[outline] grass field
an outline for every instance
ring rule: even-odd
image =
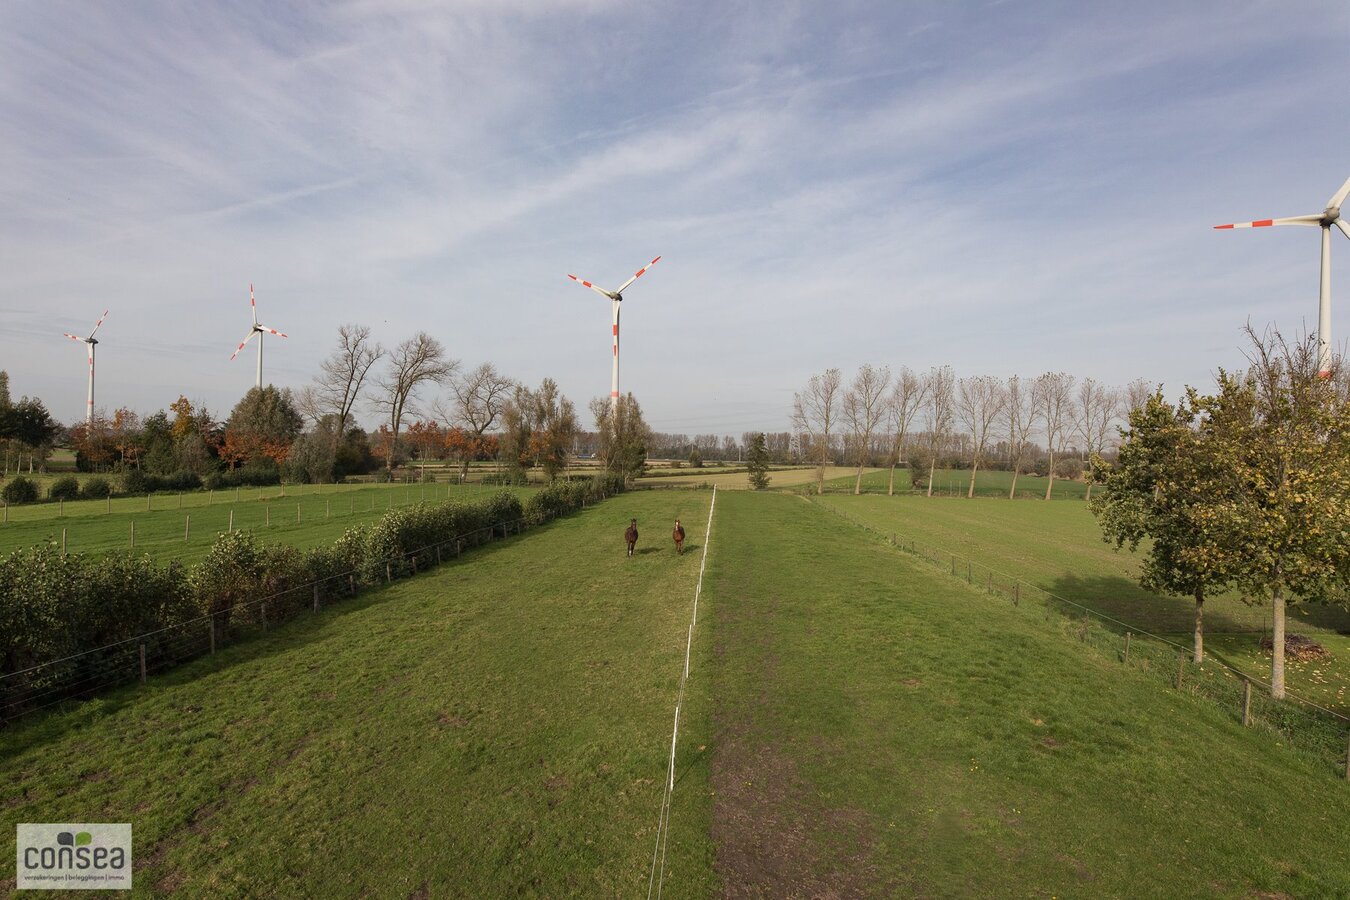
[[[234,529],[254,531],[264,543],[287,543],[304,548],[330,543],[350,526],[376,521],[392,507],[456,497],[473,498],[502,488],[479,485],[305,485],[115,498],[105,501],[76,501],[60,506],[49,504],[13,507],[9,523],[0,526],[0,552],[7,552],[45,542],[60,544],[63,528],[68,552],[99,553],[130,551],[191,562],[206,554],[217,534],[227,531],[233,513]],[[508,488],[523,494],[534,488]],[[136,530],[134,549],[131,544],[133,522]]]
[[[1241,728],[1234,711],[1188,694],[1074,640],[1024,607],[1016,609],[865,533],[823,506],[898,500],[720,492],[681,729],[665,891],[666,896],[1341,896],[1350,894],[1350,851],[1343,840],[1350,790],[1322,757],[1293,748],[1267,727]],[[708,492],[629,493],[422,575],[360,596],[132,688],[0,732],[0,858],[10,858],[15,821],[132,821],[136,833],[137,893],[195,896],[628,896],[645,893],[692,595],[703,544]],[[619,535],[631,516],[644,531],[637,556],[625,559]],[[678,516],[690,533],[685,557],[675,557],[665,529]],[[1076,504],[988,503],[1006,509],[1080,509]],[[932,509],[977,504],[908,499]]]
[[[1127,551],[1117,551],[1101,540],[1099,527],[1084,503],[1002,502],[987,498],[964,499],[826,495],[816,501],[838,510],[873,529],[969,559],[1116,618],[1141,630],[1172,636],[1180,643],[1190,643],[1194,617],[1193,599],[1153,595],[1138,586],[1139,560]],[[1313,637],[1325,646],[1332,657],[1313,663],[1290,662],[1287,677],[1290,690],[1318,703],[1350,713],[1350,612],[1333,606],[1312,604],[1290,607],[1288,630]],[[1249,605],[1234,594],[1209,598],[1205,605],[1206,648],[1229,664],[1257,678],[1268,678],[1269,656],[1260,649],[1259,640],[1269,629],[1269,607]]]
[[[748,474],[744,471],[719,474],[717,469],[707,470],[688,470],[700,473],[696,475],[655,475],[643,477],[639,484],[670,487],[693,487],[703,484],[714,485],[721,490],[750,490]],[[769,474],[771,489],[815,483],[817,470],[813,467],[792,467],[772,470]],[[854,470],[841,467],[827,467],[826,478],[836,482],[846,473],[851,480]]]
[[[131,821],[135,829],[138,893],[192,896],[632,896],[644,893],[669,749],[671,717],[710,494],[661,492],[627,496],[466,556],[462,562],[366,595],[149,682],[0,735],[0,859],[13,859],[14,821]],[[707,698],[703,693],[687,706],[670,845],[668,895],[707,896],[712,890],[708,794],[693,786],[706,784]],[[632,516],[651,524],[633,559],[623,557],[622,528]],[[689,553],[676,557],[662,524],[679,516],[687,526]]]
[[[706,596],[712,614],[715,753],[712,762],[713,828],[719,876],[737,885],[736,896],[978,896],[1161,897],[1344,896],[1350,892],[1350,858],[1342,831],[1350,813],[1350,787],[1263,729],[1241,729],[1230,711],[1167,688],[1052,631],[1043,622],[850,530],[826,511],[791,496],[720,495]]]

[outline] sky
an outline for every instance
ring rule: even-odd
[[[254,382],[254,350],[228,359],[249,328],[248,285],[255,285],[260,321],[290,335],[266,340],[265,381],[297,389],[310,382],[344,322],[366,323],[386,346],[425,329],[468,367],[488,360],[527,385],[551,376],[580,409],[610,391],[610,303],[566,278],[567,273],[615,287],[660,254],[623,302],[621,390],[634,392],[654,430],[689,433],[787,429],[793,392],[824,368],[953,366],[959,375],[1067,372],[1119,385],[1142,376],[1173,394],[1243,363],[1241,327],[1316,328],[1319,233],[1305,227],[1215,232],[1213,224],[1318,212],[1350,173],[1350,119],[1337,75],[1350,33],[1350,5],[1342,2],[1071,2],[739,3],[483,0],[123,4],[0,0],[0,361],[15,395],[38,395],[63,422],[84,416],[85,351],[61,332],[85,333],[110,308],[99,335],[97,406],[152,412],[185,395],[223,416]],[[1333,231],[1333,272],[1350,284],[1350,243]],[[1350,333],[1350,315],[1333,316],[1334,343]]]

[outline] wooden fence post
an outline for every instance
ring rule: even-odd
[[[146,498],[147,503],[146,508],[147,512],[151,511],[151,503],[152,495],[149,493],[147,493]]]
[[[265,513],[265,527],[270,527],[270,504],[266,504],[268,505],[264,505]]]
[[[140,680],[141,684],[145,684],[147,679],[146,652],[144,643],[139,644],[139,666]]]
[[[1243,685],[1242,714],[1241,719],[1243,727],[1251,725],[1251,690],[1252,686],[1250,681],[1244,678]]]
[[[67,529],[63,527],[62,529],[61,542],[61,552],[63,556],[66,555],[67,549]]]
[[[1185,656],[1179,654],[1179,659],[1175,685],[1176,689],[1180,690],[1182,686],[1185,662]]]
[[[1123,663],[1128,664],[1131,638],[1131,632],[1127,631],[1124,638],[1124,644]]]
[[[297,503],[296,510],[296,522],[299,523],[301,522],[301,507],[300,503]]]
[[[386,578],[387,582],[392,582],[392,568],[391,563],[386,562]]]
[[[214,617],[209,617],[208,622],[209,642],[211,655],[215,653],[216,645],[214,621]]]
[[[190,532],[190,514],[185,514],[185,523],[184,542],[187,542],[189,540]]]
[[[228,524],[227,529],[227,533],[232,533],[234,529],[233,528],[234,510],[232,507],[229,512]]]
[[[967,571],[968,579],[968,583],[973,583],[973,565],[969,559],[968,561],[968,573]]]
[[[956,574],[956,558],[953,554],[951,561],[951,573],[954,577]]]
[[[59,517],[64,517],[64,499],[63,497],[59,499]]]
[[[133,519],[130,524],[130,548],[134,550],[135,530],[135,523]]]
[[[262,628],[264,632],[267,631],[268,626],[266,613],[267,611],[267,606],[266,602],[262,602],[260,608],[260,612]]]
[[[356,585],[354,575],[349,573],[348,576],[349,590],[352,595],[356,595]]]
[[[1013,601],[1015,606],[1020,606],[1020,582],[1016,582],[1014,585],[1014,599]]]
[[[313,609],[316,614],[319,610],[320,604],[319,587],[317,583],[313,585]]]
[[[441,556],[441,545],[437,543],[436,548],[436,557],[437,565],[440,565],[442,561]]]

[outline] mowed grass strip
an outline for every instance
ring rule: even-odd
[[[786,495],[727,494],[718,498],[718,535],[705,586],[714,636],[712,682],[716,744],[711,773],[718,872],[730,896],[1344,896],[1350,893],[1350,856],[1343,838],[1350,811],[1350,786],[1327,771],[1324,763],[1282,746],[1272,730],[1240,727],[1232,711],[1159,686],[1155,681],[1056,633],[1039,620],[867,537],[821,508]]]
[[[933,479],[933,495],[945,497],[958,496],[965,497],[969,487],[970,471],[961,469],[936,469]],[[975,496],[1000,497],[1007,499],[1012,486],[1012,472],[982,468],[976,474]],[[1016,497],[1020,499],[1044,499],[1049,478],[1021,473],[1016,482]],[[855,483],[856,467],[831,469],[831,476],[824,486],[827,492],[852,493]],[[890,488],[890,469],[866,469],[861,487],[864,493],[887,493]],[[1086,492],[1086,482],[1056,477],[1051,499],[1083,499]],[[894,488],[896,494],[912,492],[908,468],[898,466],[895,471]],[[912,489],[926,496],[927,490],[923,489]],[[849,475],[838,475],[847,470]]]
[[[465,556],[461,561],[349,601],[131,689],[0,733],[0,858],[13,858],[14,822],[108,821],[134,824],[137,892],[191,896],[631,896],[645,892],[669,750],[671,721],[710,494],[655,492],[624,496]],[[710,892],[709,800],[706,789],[706,705],[693,696],[686,710],[668,860],[667,895],[700,897]],[[636,516],[642,533],[635,558],[624,557],[623,529]],[[688,529],[687,553],[677,558],[668,533],[677,515]]]
[[[906,546],[910,540],[970,560],[1110,616],[1138,629],[1166,636],[1183,645],[1190,644],[1194,620],[1194,599],[1154,595],[1139,587],[1140,559],[1128,550],[1118,551],[1101,540],[1101,531],[1086,504],[919,497],[840,496],[827,494],[817,501],[882,534],[893,535]],[[1331,655],[1320,660],[1288,663],[1287,685],[1295,694],[1332,709],[1350,713],[1350,612],[1334,605],[1300,604],[1288,608],[1288,631],[1314,637]],[[1231,592],[1207,598],[1204,612],[1207,651],[1255,679],[1269,680],[1270,656],[1259,644],[1269,629],[1270,606],[1250,605]]]
[[[422,502],[479,498],[502,488],[473,485],[307,485],[232,490],[214,493],[198,492],[181,494],[163,494],[128,498],[113,498],[110,505],[103,501],[78,501],[65,504],[64,516],[53,503],[13,508],[11,522],[0,526],[0,553],[45,543],[59,546],[64,529],[68,552],[100,554],[130,552],[192,563],[205,555],[217,536],[230,528],[253,531],[263,543],[287,543],[303,549],[330,543],[349,527],[376,522],[390,509]],[[506,488],[524,496],[534,488]]]

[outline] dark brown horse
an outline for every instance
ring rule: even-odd
[[[627,546],[627,556],[631,557],[634,553],[634,549],[639,535],[636,523],[636,519],[632,519],[624,535]]]
[[[678,519],[676,518],[672,535],[678,554],[682,554],[685,537],[685,531]]]

